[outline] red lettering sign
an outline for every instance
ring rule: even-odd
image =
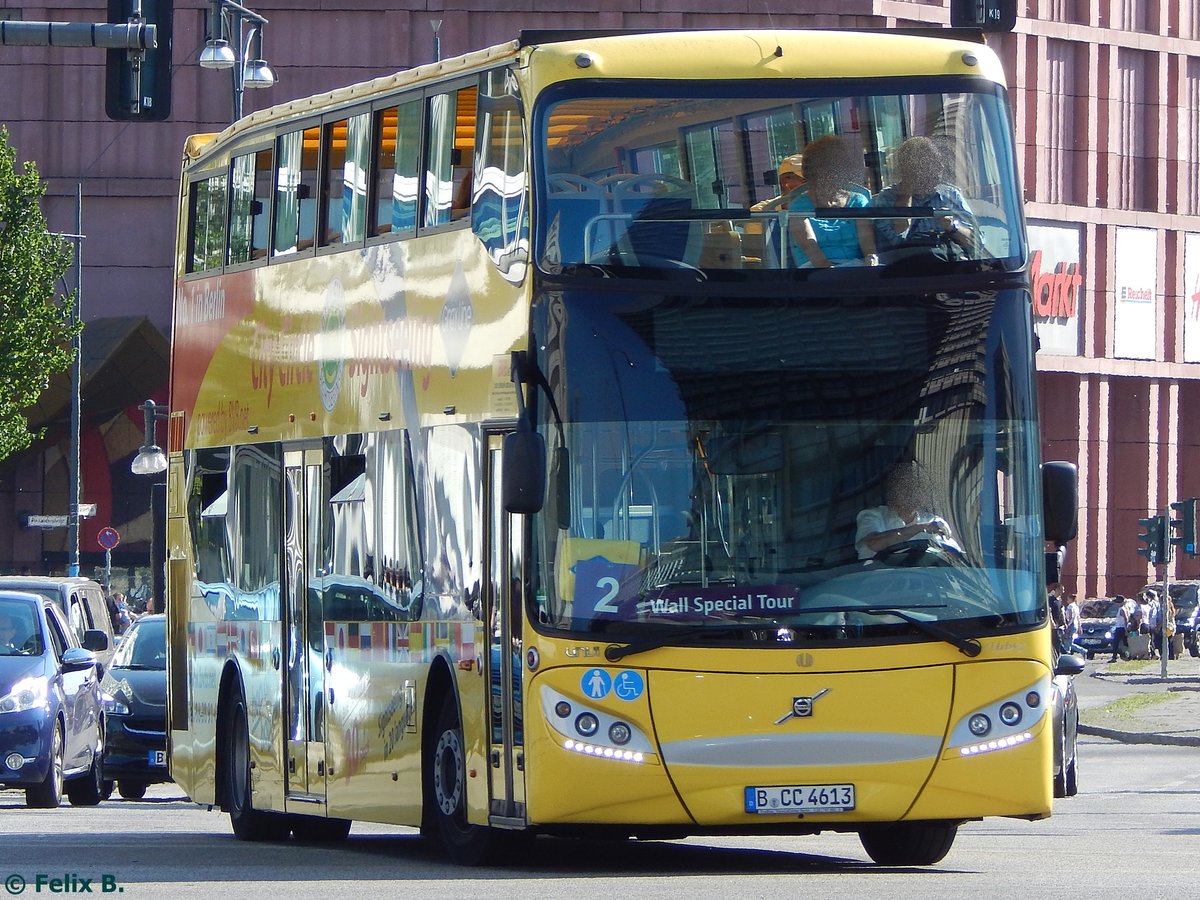
[[[1077,263],[1058,262],[1053,272],[1043,272],[1041,266],[1043,254],[1041,250],[1034,250],[1031,260],[1031,278],[1033,290],[1033,302],[1035,315],[1044,318],[1071,318],[1077,316],[1077,298],[1083,278]]]

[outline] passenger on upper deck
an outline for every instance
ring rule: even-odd
[[[877,244],[884,251],[909,243],[932,242],[942,237],[970,254],[974,244],[974,234],[971,226],[965,219],[970,216],[970,210],[961,191],[944,180],[947,169],[943,156],[936,143],[928,137],[919,136],[908,139],[896,149],[896,169],[898,180],[875,195],[870,205],[877,207],[925,207],[949,212],[935,217],[877,219],[874,226]]]
[[[869,204],[869,196],[859,184],[863,174],[862,158],[850,143],[839,135],[827,135],[810,143],[803,153],[804,192],[787,204],[788,210],[803,212],[837,208],[866,208]],[[797,265],[821,268],[849,263],[875,265],[875,233],[869,219],[831,218],[790,218],[789,225]]]
[[[777,184],[780,192],[778,196],[758,202],[751,207],[752,212],[772,211],[787,207],[790,196],[804,186],[803,171],[803,155],[795,154],[783,158],[778,165],[777,172]]]

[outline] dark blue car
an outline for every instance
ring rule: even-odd
[[[103,768],[106,795],[114,782],[121,797],[128,799],[142,799],[149,784],[170,781],[166,758],[167,689],[165,615],[141,616],[123,636],[102,683],[106,707],[107,744]]]
[[[95,652],[108,649],[108,635],[98,630],[85,630],[81,647],[77,634],[53,602],[41,596],[11,591],[0,591],[0,788],[25,788],[27,806],[42,808],[59,807],[64,793],[74,805],[96,805],[102,798],[102,761],[105,743],[104,719]]]

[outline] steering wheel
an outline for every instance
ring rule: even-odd
[[[876,553],[873,559],[890,565],[903,566],[912,566],[919,560],[933,547],[935,542],[932,538],[916,537],[887,546]]]

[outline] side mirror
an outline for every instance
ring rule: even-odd
[[[107,635],[103,630],[97,629],[89,629],[84,632],[82,644],[84,649],[95,652],[103,651],[109,649],[109,640]]]
[[[505,511],[514,514],[534,514],[542,509],[545,499],[547,452],[544,436],[527,428],[519,429],[504,436],[503,447],[502,499]]]
[[[1043,494],[1043,513],[1045,528],[1045,539],[1055,544],[1063,544],[1075,538],[1077,533],[1078,491],[1078,481],[1077,466],[1068,462],[1046,462],[1042,468]]]
[[[1083,659],[1078,656],[1071,654],[1062,654],[1057,658],[1056,665],[1054,672],[1055,676],[1064,675],[1073,676],[1081,674],[1085,669],[1086,665]]]
[[[64,672],[71,672],[82,671],[96,666],[97,662],[95,655],[90,650],[79,648],[73,648],[65,651],[62,657],[62,667]]]

